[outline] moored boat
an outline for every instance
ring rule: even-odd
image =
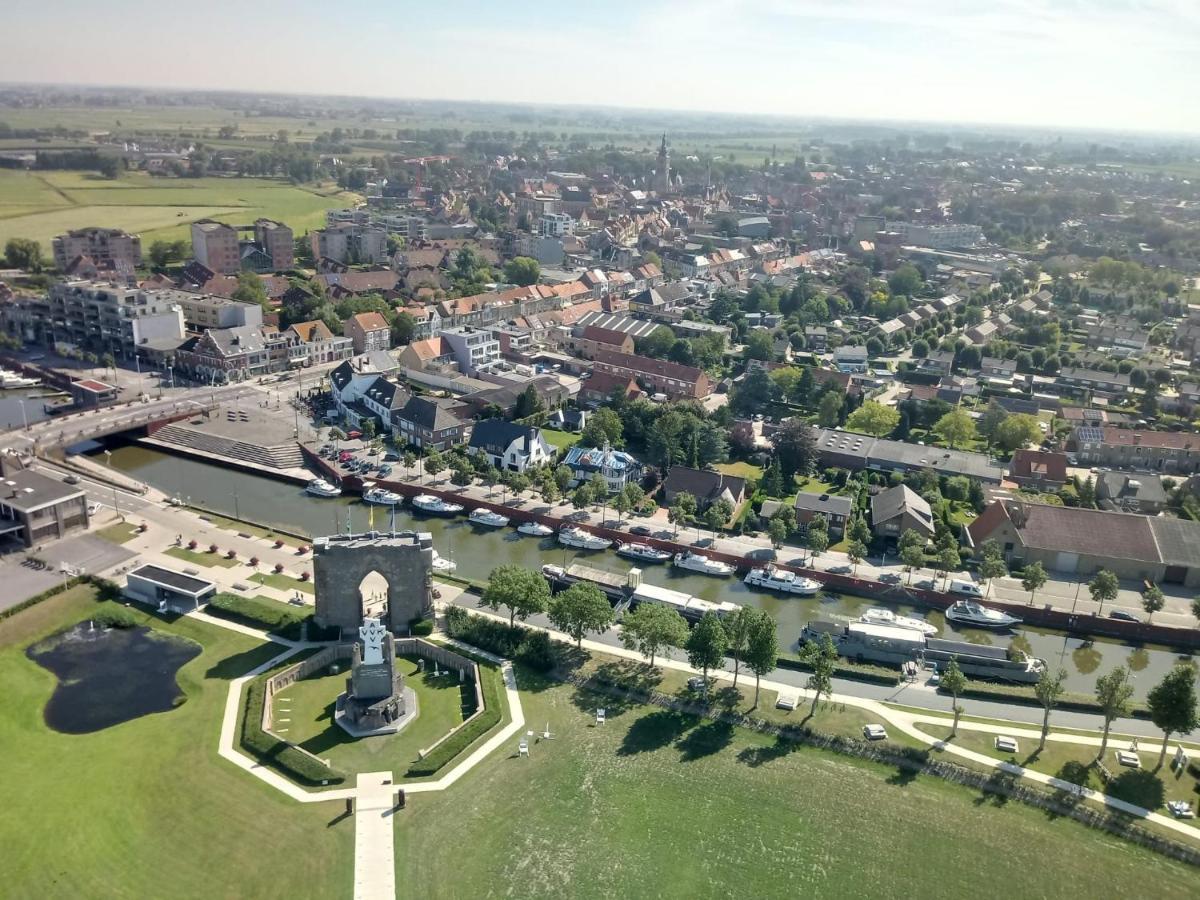
[[[523,535],[538,537],[547,537],[554,534],[553,528],[537,522],[530,521],[523,523],[516,528],[517,532]]]
[[[728,576],[734,573],[735,566],[713,559],[703,555],[689,551],[687,553],[676,553],[672,561],[675,566],[704,574],[721,577]]]
[[[869,624],[885,625],[917,631],[927,636],[934,636],[939,632],[937,627],[921,619],[899,615],[888,609],[882,608],[869,608],[857,621]]]
[[[475,509],[469,514],[468,518],[471,523],[476,525],[493,528],[499,528],[507,526],[510,522],[509,518],[490,510],[481,507]]]
[[[822,584],[812,579],[807,578],[790,571],[777,569],[773,565],[754,569],[745,576],[744,583],[759,588],[806,596],[813,596],[821,590]]]
[[[570,526],[565,526],[558,531],[558,541],[566,546],[587,550],[604,550],[610,546],[611,542],[603,538],[593,535],[578,528]]]
[[[464,508],[462,505],[446,501],[432,495],[420,495],[412,499],[412,507],[429,514],[444,515],[454,515],[462,512]]]
[[[665,562],[671,559],[671,553],[654,548],[646,544],[633,542],[634,543],[617,544],[615,551],[618,555],[644,562],[651,562],[656,563]]]
[[[982,628],[1004,629],[1020,624],[1020,620],[1006,613],[986,607],[974,601],[966,600],[960,600],[951,605],[945,612],[946,619],[958,625]]]
[[[342,492],[340,487],[329,482],[321,478],[315,478],[307,483],[305,490],[309,494],[321,497],[335,497],[340,496]]]
[[[402,504],[404,498],[401,494],[376,487],[368,490],[363,493],[362,498],[365,503],[388,506],[397,506]]]

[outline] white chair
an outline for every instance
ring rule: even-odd
[[[529,744],[527,739],[522,738],[519,743],[518,747],[519,757],[529,757]]]
[[[602,708],[598,708],[596,711],[596,725],[601,725],[605,724],[606,718],[606,710]]]

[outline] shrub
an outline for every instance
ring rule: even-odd
[[[311,618],[312,613],[298,613],[280,603],[241,597],[227,593],[219,593],[208,603],[208,612],[217,616],[264,629],[289,639],[298,640],[301,635],[303,623]]]
[[[419,617],[415,617],[408,622],[409,628],[412,635],[422,637],[429,636],[434,631],[434,622],[430,619]]]
[[[237,555],[235,549],[229,549],[226,554],[226,558],[231,560],[236,559]]]
[[[423,759],[412,764],[406,772],[406,777],[425,777],[434,775],[500,722],[502,718],[502,705],[501,677],[497,667],[483,661],[478,660],[482,692],[485,709],[457,732],[445,740]]]
[[[218,546],[214,543],[209,545],[208,552],[216,554],[219,550]]]
[[[266,685],[265,676],[250,683],[246,691],[240,745],[247,751],[263,762],[275,766],[302,783],[312,785],[343,783],[345,777],[342,773],[308,756],[263,730],[261,724],[264,706]]]
[[[307,571],[303,571],[300,576],[300,580],[305,581],[305,582],[309,581],[311,577],[311,573]]]
[[[276,574],[280,574],[284,571],[284,567],[282,563],[276,563],[274,567],[274,571]]]
[[[249,565],[252,567],[257,567],[260,562],[259,558],[255,556],[252,556],[249,561]]]
[[[188,541],[188,549],[192,550],[196,550],[198,546],[198,542],[194,539]]]
[[[103,610],[93,617],[95,623],[103,627],[124,629],[136,627],[138,623],[137,619],[133,612],[123,607],[118,607]]]
[[[559,649],[546,633],[519,626],[510,626],[506,623],[475,615],[456,607],[451,607],[447,612],[447,631],[450,636],[500,657],[517,660],[537,671],[548,671],[557,665]]]
[[[284,542],[280,539],[276,539],[274,542],[274,547],[277,549],[284,547]]]

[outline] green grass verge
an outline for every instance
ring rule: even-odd
[[[262,585],[290,593],[296,591],[308,594],[315,594],[315,588],[311,582],[298,579],[279,573],[270,572],[268,573],[256,573],[250,576],[250,580]]]
[[[165,555],[171,556],[194,565],[209,567],[221,567],[228,568],[238,565],[238,560],[227,559],[219,553],[210,553],[205,551],[191,550],[185,547],[170,547],[163,551]]]
[[[129,523],[116,523],[100,529],[95,532],[97,536],[112,543],[123,544],[131,540],[139,534],[137,526]]]
[[[484,710],[452,736],[445,740],[423,759],[416,761],[409,766],[405,774],[410,778],[423,778],[435,775],[499,724],[505,718],[505,710],[503,677],[498,666],[470,654],[463,654],[475,659],[479,667],[484,705]],[[455,652],[464,652],[455,647]]]
[[[339,804],[298,804],[217,756],[217,743],[230,681],[277,654],[278,648],[186,616],[169,622],[130,606],[139,623],[200,644],[203,652],[178,671],[176,679],[188,702],[168,712],[141,717],[92,734],[64,735],[47,728],[42,712],[55,687],[56,677],[24,656],[26,647],[50,634],[119,604],[97,603],[95,588],[81,584],[5,620],[0,628],[0,678],[5,686],[0,743],[5,749],[4,813],[0,815],[0,843],[5,846],[3,894],[10,897],[156,897],[167,893],[176,898],[349,896],[353,875],[354,820],[338,820]]]

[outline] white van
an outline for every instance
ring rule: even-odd
[[[949,590],[950,593],[975,599],[982,599],[983,595],[978,586],[973,582],[961,580],[950,580]]]

